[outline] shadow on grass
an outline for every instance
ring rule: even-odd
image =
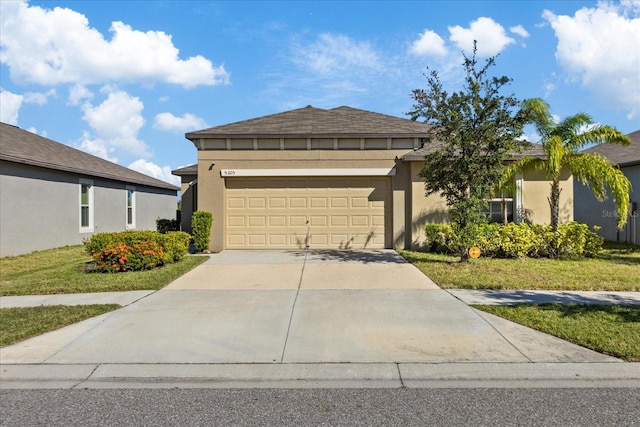
[[[563,317],[581,317],[590,314],[596,314],[600,313],[609,315],[613,315],[623,323],[640,323],[640,307],[636,306],[616,305],[577,304],[575,303],[570,304],[548,303],[538,305],[538,309],[557,312]]]

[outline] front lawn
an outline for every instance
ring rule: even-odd
[[[526,326],[533,328],[598,352],[621,358],[627,361],[640,362],[640,307],[601,305],[575,305],[546,304],[536,305],[523,304],[512,306],[474,305],[473,307]]]
[[[104,304],[102,305],[67,306],[60,305],[54,306],[43,306],[23,308],[6,308],[0,309],[0,347],[5,346],[57,329],[122,307],[116,304]]]
[[[458,263],[459,258],[452,256],[411,251],[399,251],[402,255],[442,288],[483,289],[565,290],[640,291],[640,247],[607,243],[605,249],[594,258],[570,260],[540,259],[494,259],[481,257],[468,263]]]
[[[188,256],[179,262],[151,270],[138,272],[114,273],[110,274],[106,273],[91,272],[89,266],[92,259],[86,253],[83,246],[72,246],[42,251],[16,257],[0,258],[0,296],[19,295],[53,294],[142,290],[154,290],[162,288],[206,260],[208,257],[196,256]]]

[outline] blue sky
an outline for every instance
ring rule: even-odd
[[[626,133],[640,129],[640,1],[288,1],[47,1],[1,0],[0,5],[0,120],[170,182],[180,182],[169,171],[196,162],[197,152],[183,133],[310,105],[324,109],[345,105],[401,117],[412,108],[411,90],[426,87],[424,75],[428,67],[438,71],[446,87],[454,91],[462,87],[462,51],[468,52],[474,39],[478,40],[479,56],[499,55],[493,73],[514,79],[505,93],[513,92],[518,98],[543,97],[559,118],[587,111],[596,122],[611,125]]]

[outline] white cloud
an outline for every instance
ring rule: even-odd
[[[115,151],[115,147],[111,146],[106,140],[99,138],[92,138],[90,132],[84,131],[79,143],[78,148],[88,153],[93,155],[115,163],[118,163],[118,158],[113,155]]]
[[[627,2],[620,4],[601,2],[594,8],[583,7],[572,16],[558,15],[545,9],[543,16],[551,25],[558,40],[556,51],[556,59],[572,78],[579,80],[583,85],[594,93],[602,104],[608,107],[627,110],[629,118],[636,117],[640,111],[640,50],[637,45],[640,38],[640,6],[637,2],[633,3]]]
[[[445,42],[438,34],[431,30],[426,29],[416,41],[414,41],[410,49],[410,53],[420,56],[424,55],[429,56],[442,56],[447,54],[447,50],[445,46]]]
[[[24,98],[22,95],[17,94],[4,90],[0,88],[0,122],[1,122],[13,125],[18,125],[18,114]]]
[[[518,25],[509,28],[510,32],[511,32],[518,35],[523,38],[528,38],[530,35],[522,25]]]
[[[92,99],[94,95],[92,92],[83,85],[79,84],[76,84],[69,89],[69,96],[68,105],[78,105],[84,100]]]
[[[155,122],[153,126],[155,128],[164,131],[174,132],[178,133],[203,129],[209,127],[205,120],[190,113],[185,113],[182,117],[178,117],[168,112],[162,113],[155,116]]]
[[[161,31],[139,31],[121,22],[112,22],[110,29],[111,39],[107,40],[99,31],[91,27],[86,16],[68,8],[45,9],[38,6],[29,6],[26,0],[0,2],[0,28],[2,35],[0,42],[3,54],[1,61],[9,67],[11,76],[14,81],[53,85],[61,83],[100,84],[111,81],[160,81],[190,87],[205,85],[228,84],[230,76],[223,66],[216,67],[207,59],[198,54],[185,60],[179,58],[179,51],[173,44],[171,36]]]
[[[24,93],[24,102],[29,103],[36,104],[42,106],[48,102],[48,98],[56,95],[55,89],[51,89],[44,93],[30,92]]]
[[[490,18],[485,17],[481,17],[470,23],[470,28],[464,28],[460,26],[452,26],[448,27],[450,34],[450,39],[456,46],[467,54],[473,53],[473,41],[477,40],[477,55],[483,57],[494,56],[501,52],[504,48],[510,44],[515,43],[515,40],[507,36],[504,27]]]
[[[162,167],[150,162],[143,159],[139,159],[130,164],[127,168],[134,170],[152,177],[172,184],[180,187],[180,177],[171,174],[171,168],[168,166],[164,166]]]
[[[144,125],[145,121],[141,114],[144,106],[140,99],[120,90],[107,87],[108,97],[100,104],[95,106],[87,102],[82,106],[83,118],[95,132],[95,138],[88,132],[84,133],[80,144],[80,148],[97,156],[113,161],[117,161],[117,154],[130,155],[148,158],[151,154],[146,144],[138,138],[138,133]]]
[[[353,41],[348,36],[325,33],[319,36],[316,42],[306,45],[297,47],[294,52],[295,56],[293,61],[320,74],[328,74],[339,73],[345,70],[353,71],[353,67],[368,69],[377,69],[380,65],[380,60],[378,55],[372,48],[368,42],[361,42]]]

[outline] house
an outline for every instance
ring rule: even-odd
[[[8,124],[0,123],[0,256],[12,256],[60,246],[81,244],[82,240],[98,232],[156,229],[156,218],[176,218],[177,187]]]
[[[411,248],[423,243],[425,223],[447,220],[447,209],[444,200],[436,194],[425,198],[423,181],[418,175],[423,166],[425,154],[433,147],[423,144],[429,125],[402,118],[346,107],[323,109],[308,107],[188,133],[186,137],[198,149],[198,165],[173,172],[181,177],[183,190],[197,188],[192,207],[213,213],[211,249],[318,248]],[[516,195],[505,195],[518,221],[525,215],[534,222],[549,222],[548,198],[549,184],[539,173],[524,173],[517,178]],[[562,182],[563,221],[572,221],[572,178],[569,174]]]
[[[596,153],[603,156],[613,163],[619,166],[621,170],[630,181],[632,186],[630,197],[629,217],[625,226],[622,230],[617,230],[617,216],[614,201],[610,198],[602,202],[598,201],[592,194],[591,189],[577,181],[574,183],[575,204],[574,216],[577,221],[601,227],[598,233],[606,239],[613,241],[623,241],[640,245],[639,215],[640,203],[640,130],[627,134],[632,143],[627,147],[615,144],[603,144],[584,150],[585,153]]]

